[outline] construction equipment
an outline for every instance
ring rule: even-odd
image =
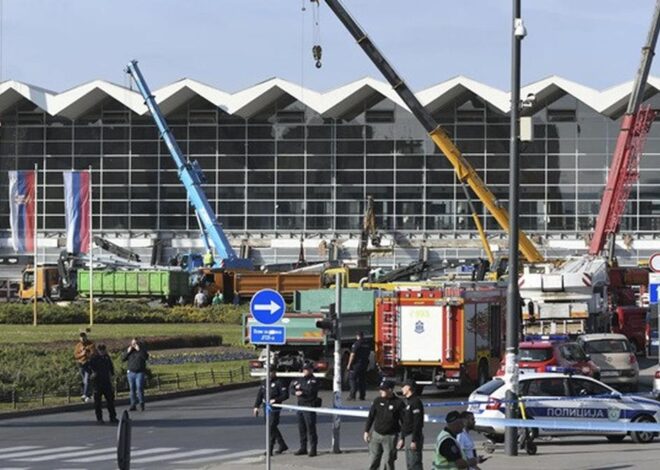
[[[495,283],[483,282],[444,283],[438,287],[403,289],[385,294],[376,300],[375,323],[375,341],[376,361],[383,375],[402,379],[413,378],[421,385],[434,385],[439,388],[455,388],[487,382],[497,371],[503,350],[504,319],[506,295],[505,289]]]
[[[428,133],[432,140],[454,167],[457,177],[465,192],[472,215],[474,221],[484,248],[491,263],[493,262],[492,255],[486,236],[466,186],[468,184],[474,193],[505,232],[509,232],[509,218],[506,210],[502,208],[494,195],[454,144],[446,132],[423,106],[375,45],[338,0],[325,0],[327,4],[394,89]],[[519,244],[520,250],[529,262],[539,262],[544,258],[525,233],[521,231]]]
[[[641,157],[647,135],[656,116],[656,112],[650,109],[650,106],[641,106],[645,93],[645,89],[660,29],[660,0],[657,0],[650,29],[642,53],[641,62],[634,81],[633,88],[621,126],[604,193],[602,199],[594,233],[589,248],[589,255],[597,256],[601,254],[609,237],[608,257],[610,264],[614,263],[615,240],[630,192],[632,186],[637,180],[639,176],[639,161]]]
[[[190,161],[184,156],[171,131],[135,60],[128,64],[126,71],[133,78],[158,129],[161,137],[165,143],[177,167],[179,179],[186,189],[189,201],[195,210],[203,240],[207,253],[211,252],[211,242],[217,254],[213,265],[218,268],[240,270],[253,270],[254,266],[250,259],[238,257],[226,236],[204,192],[202,185],[205,181],[202,170],[197,161]]]

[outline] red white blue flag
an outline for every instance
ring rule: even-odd
[[[10,223],[13,249],[18,253],[34,252],[35,221],[36,199],[36,171],[9,171],[9,191],[10,213]]]
[[[91,212],[90,193],[90,171],[65,171],[63,175],[64,179],[65,201],[65,212],[66,232],[67,242],[66,246],[67,252],[72,254],[87,253],[90,248],[90,238],[91,234],[90,219]]]

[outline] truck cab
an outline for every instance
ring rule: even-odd
[[[29,266],[25,268],[22,274],[19,291],[19,298],[24,302],[30,301],[34,298],[36,289],[36,297],[39,299],[64,300],[72,300],[75,296],[75,289],[64,289],[61,284],[60,274],[56,265],[37,266],[35,277],[35,270],[33,266]]]

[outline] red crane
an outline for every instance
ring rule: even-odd
[[[639,163],[647,135],[657,113],[648,106],[641,106],[648,77],[660,28],[660,0],[657,0],[651,25],[645,45],[642,49],[642,56],[625,115],[624,115],[600,208],[593,237],[589,249],[589,255],[600,255],[609,237],[608,255],[610,263],[614,263],[615,236],[619,229],[621,219],[633,185],[639,178]]]

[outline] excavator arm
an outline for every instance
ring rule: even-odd
[[[473,219],[478,219],[465,185],[468,185],[505,232],[509,233],[510,229],[508,214],[506,210],[501,207],[495,197],[447,134],[439,125],[433,117],[422,105],[400,76],[396,72],[371,40],[343,6],[339,0],[325,0],[329,7],[342,23],[401,98],[454,168],[459,182],[464,186],[473,215]],[[539,262],[543,260],[543,256],[524,232],[520,231],[519,236],[519,249],[529,262]],[[489,254],[488,244],[482,227],[479,223],[477,227],[485,250]],[[489,258],[493,257],[491,252]]]

